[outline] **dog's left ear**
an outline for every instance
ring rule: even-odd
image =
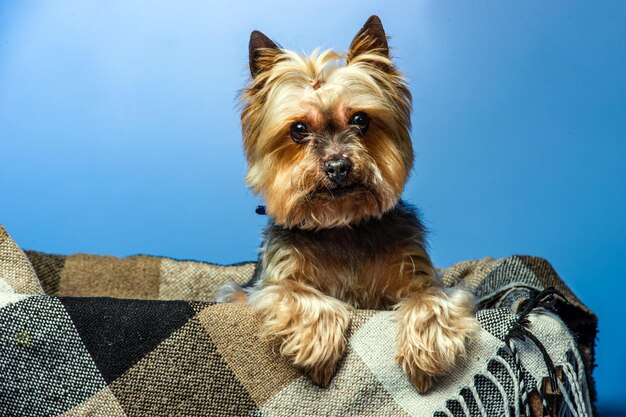
[[[347,62],[349,63],[356,57],[364,53],[381,55],[389,59],[389,50],[386,35],[380,19],[377,15],[372,15],[356,35],[350,45],[347,57]],[[372,63],[380,67],[381,65],[387,67],[380,62],[372,61]]]

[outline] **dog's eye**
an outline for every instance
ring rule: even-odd
[[[309,129],[307,125],[301,122],[294,122],[290,127],[290,134],[292,139],[297,143],[301,143],[309,134]]]
[[[364,134],[367,130],[369,126],[369,118],[366,113],[362,112],[358,112],[353,114],[349,120],[349,124],[358,128],[360,133],[360,134]]]

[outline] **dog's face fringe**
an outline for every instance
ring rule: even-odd
[[[411,97],[404,79],[392,63],[388,52],[386,36],[380,23],[368,21],[354,39],[347,54],[339,54],[331,50],[322,51],[316,50],[308,56],[280,48],[259,32],[253,32],[250,45],[250,67],[253,79],[241,94],[243,109],[241,118],[245,153],[248,164],[246,181],[253,191],[266,200],[267,212],[277,224],[290,228],[317,229],[345,226],[364,220],[381,216],[397,204],[412,166],[413,154],[410,136]],[[339,157],[346,159],[352,166],[340,187],[329,178],[323,167],[327,160]],[[364,113],[370,121],[367,130],[361,130],[352,123],[355,113]],[[306,134],[300,142],[293,139],[291,129],[295,122],[306,125]]]

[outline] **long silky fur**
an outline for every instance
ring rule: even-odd
[[[219,293],[222,300],[241,301],[247,298],[262,319],[262,335],[278,342],[280,353],[307,372],[315,383],[324,386],[329,383],[346,348],[345,336],[352,308],[394,309],[399,324],[396,360],[420,392],[428,390],[437,376],[450,370],[457,358],[465,353],[465,342],[476,328],[472,296],[462,290],[446,290],[436,275],[426,249],[424,228],[416,211],[399,199],[414,163],[410,133],[411,96],[406,81],[389,56],[386,36],[379,19],[373,15],[358,33],[346,54],[317,49],[310,56],[282,49],[260,32],[253,32],[250,46],[251,82],[241,93],[243,143],[248,165],[246,181],[252,190],[266,200],[266,210],[271,220],[266,230],[255,278],[243,288],[228,285]],[[350,161],[350,169],[341,188],[330,179],[322,168],[325,160],[339,156]],[[295,122],[307,123],[311,134],[302,140],[294,141],[290,136],[290,126]],[[350,125],[350,116],[362,111],[369,116],[369,127],[366,132]]]

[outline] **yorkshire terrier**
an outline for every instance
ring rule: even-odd
[[[395,359],[420,393],[428,391],[437,376],[449,371],[459,356],[465,354],[465,343],[476,328],[472,295],[460,289],[447,289],[438,278],[425,247],[425,231],[416,211],[399,198],[414,163],[410,131],[411,96],[406,81],[391,60],[386,36],[379,17],[371,16],[352,41],[347,54],[317,50],[307,56],[283,49],[259,31],[252,31],[249,46],[249,65],[252,79],[241,95],[243,110],[241,115],[244,149],[248,164],[246,181],[253,191],[265,199],[269,224],[265,230],[257,269],[251,281],[241,287],[231,284],[224,285],[217,297],[217,301],[248,302],[254,306],[262,321],[262,335],[278,341],[281,353],[310,375],[313,382],[321,386],[328,385],[346,349],[346,334],[352,309],[394,310],[398,323],[398,342]]]

